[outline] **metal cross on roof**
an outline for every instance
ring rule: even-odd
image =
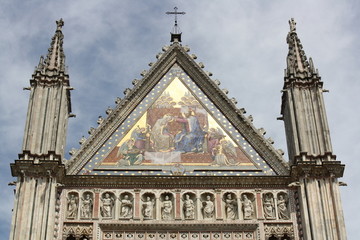
[[[176,7],[174,7],[174,11],[172,12],[167,12],[165,13],[169,15],[171,14],[175,15],[175,19],[174,32],[176,34],[178,34],[178,30],[177,17],[178,14],[184,15],[186,13],[184,12],[180,12],[176,11],[179,9]]]

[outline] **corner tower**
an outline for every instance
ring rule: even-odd
[[[291,170],[291,174],[295,181],[294,185],[298,187],[296,192],[298,199],[298,210],[300,213],[300,218],[301,226],[299,226],[300,234],[304,239],[321,240],[340,239],[346,239],[346,235],[342,208],[340,199],[338,178],[343,176],[344,166],[340,161],[336,161],[336,157],[333,153],[323,96],[323,83],[317,69],[315,69],[312,59],[307,60],[304,50],[296,32],[296,24],[293,18],[289,21],[290,27],[290,31],[287,36],[287,42],[289,46],[289,52],[287,58],[287,67],[285,71],[281,111],[283,121],[284,120]]]
[[[52,40],[47,56],[45,60],[41,55],[39,63],[30,81],[30,97],[23,144],[23,149],[24,159],[40,156],[44,157],[48,156],[54,159],[58,159],[64,156],[64,152],[68,119],[71,109],[70,95],[69,76],[65,69],[65,56],[63,50],[63,39],[62,26],[65,24],[61,18],[57,23],[57,28]]]
[[[61,18],[57,23],[57,28],[54,35],[46,58],[41,57],[39,63],[34,72],[30,81],[30,87],[24,90],[30,90],[30,97],[26,122],[22,151],[19,155],[19,159],[11,164],[12,176],[17,177],[15,202],[12,221],[10,239],[52,239],[54,234],[56,187],[59,182],[64,175],[64,169],[63,160],[68,119],[71,114],[71,110],[69,78],[65,68],[65,56],[63,50],[63,39],[62,26],[65,24]]]

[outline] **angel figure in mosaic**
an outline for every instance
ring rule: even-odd
[[[142,151],[135,146],[135,139],[131,138],[130,138],[122,144],[118,151],[117,156],[118,158],[120,155],[120,159],[117,165],[121,166],[138,165],[142,163],[143,159]]]
[[[86,193],[82,199],[81,212],[81,217],[84,218],[91,218],[92,215],[93,201],[92,197],[90,193]]]
[[[277,201],[278,213],[279,219],[287,220],[290,219],[289,212],[287,205],[287,201],[285,197],[284,198],[284,194],[280,194]]]
[[[147,129],[144,127],[137,126],[132,132],[130,137],[134,139],[134,145],[137,149],[141,150],[145,150],[146,149],[147,141]]]
[[[208,130],[207,137],[207,149],[209,153],[213,156],[215,156],[214,152],[214,148],[218,145],[221,143],[220,142],[225,136],[222,130],[218,127],[216,128],[211,128]]]
[[[168,123],[173,121],[174,117],[169,114],[165,114],[164,116],[156,121],[151,131],[150,141],[151,141],[153,148],[156,152],[165,152],[172,151],[174,148],[174,144],[173,137],[168,130]]]
[[[79,201],[77,196],[75,195],[77,194],[70,194],[68,199],[67,197],[67,217],[70,218],[76,218],[78,213],[78,203]]]
[[[101,197],[102,205],[100,209],[102,217],[104,217],[111,218],[113,214],[113,208],[115,203],[115,199],[108,193],[105,193],[104,197],[102,199]]]
[[[237,154],[235,146],[228,140],[224,139],[222,139],[219,144],[214,147],[213,152],[214,156],[214,160],[213,165],[218,166],[232,166],[237,165],[239,164],[237,160]]]

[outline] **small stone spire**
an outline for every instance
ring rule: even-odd
[[[287,42],[289,46],[289,50],[287,58],[287,68],[285,72],[285,77],[292,77],[290,76],[304,78],[312,76],[313,74],[317,74],[317,70],[314,67],[311,59],[311,65],[308,61],[299,38],[298,37],[296,31],[296,22],[292,17],[290,21],[289,19],[290,30],[287,36]]]
[[[65,57],[63,49],[63,37],[62,28],[65,22],[61,19],[56,22],[57,26],[46,57],[41,56],[38,64],[30,80],[30,99],[24,137],[22,152],[20,159],[33,159],[41,157],[45,158],[58,159],[64,156],[64,152],[67,129],[68,118],[74,116],[71,112],[71,96],[70,92],[73,88],[70,87],[69,76],[65,70]]]
[[[47,72],[60,71],[64,72],[65,70],[65,56],[63,50],[63,40],[64,36],[62,32],[62,27],[64,26],[64,22],[61,18],[60,20],[56,21],[57,27],[54,35],[51,42],[50,48],[48,49],[48,53],[45,59],[42,55],[39,62],[39,63],[36,69],[36,70],[46,74]]]

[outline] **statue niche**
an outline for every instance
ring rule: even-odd
[[[290,214],[288,206],[288,196],[287,194],[282,192],[277,195],[277,205],[278,215],[279,219],[285,220],[289,220],[290,218]]]
[[[120,219],[132,219],[133,217],[133,195],[130,193],[126,192],[119,195],[121,196],[119,198],[120,202]]]
[[[154,194],[152,193],[146,193],[142,195],[142,211],[143,219],[146,220],[150,220],[155,219],[155,207],[156,199]]]
[[[195,207],[196,197],[194,193],[185,193],[183,196],[183,211],[184,219],[187,220],[193,220],[195,219],[196,205]]]
[[[78,215],[79,196],[80,195],[76,192],[71,192],[68,194],[67,201],[67,218],[70,219],[76,219]]]
[[[210,220],[214,219],[215,215],[215,209],[214,200],[215,198],[213,194],[209,193],[203,193],[201,196],[202,205],[202,209],[203,219],[206,220]]]
[[[104,218],[113,218],[114,214],[115,197],[113,193],[109,192],[104,192],[106,193],[103,193],[100,199],[102,203],[100,208],[101,216]]]
[[[225,193],[223,197],[223,200],[225,204],[225,209],[226,219],[232,220],[237,219],[237,210],[238,208],[237,203],[237,199],[235,194],[233,193]]]
[[[241,198],[242,200],[242,208],[244,219],[245,220],[249,220],[254,218],[255,216],[255,210],[254,205],[253,203],[255,198],[253,194],[249,193],[244,193]]]
[[[93,193],[91,192],[84,192],[82,197],[81,200],[80,217],[83,218],[90,218],[92,217],[93,207]]]
[[[266,193],[264,194],[263,195],[263,201],[264,217],[267,219],[276,219],[275,209],[274,198],[272,193]]]
[[[163,193],[160,198],[161,200],[161,219],[166,221],[167,220],[173,220],[173,199],[173,195],[170,193]]]

